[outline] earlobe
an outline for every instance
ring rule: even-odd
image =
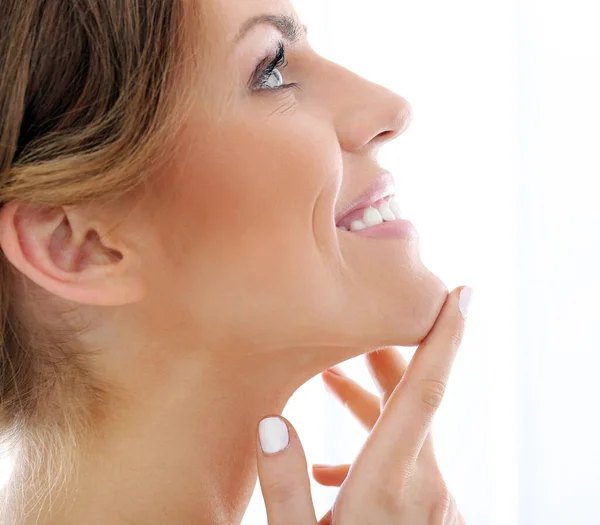
[[[13,201],[3,205],[0,211],[0,245],[6,258],[24,275],[41,287],[54,294],[65,299],[85,304],[106,305],[121,305],[139,301],[144,295],[141,275],[135,270],[140,266],[135,264],[135,254],[119,247],[118,236],[103,237],[97,225],[91,225],[84,215],[74,208],[33,206],[22,202]]]

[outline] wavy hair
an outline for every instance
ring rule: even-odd
[[[199,63],[185,59],[197,56],[198,24],[193,32],[189,31],[183,0],[0,0],[0,206],[14,200],[50,207],[102,202],[124,197],[144,188],[175,146],[192,94],[190,79]],[[91,435],[104,417],[108,390],[89,364],[89,351],[77,346],[75,334],[64,327],[44,324],[41,315],[35,315],[27,289],[27,279],[14,268],[0,250],[0,438],[5,449],[14,457],[12,477],[1,493],[0,523],[16,523],[21,511],[41,507],[44,501],[77,473],[72,450],[80,449],[85,437]],[[202,21],[197,5],[194,20]]]

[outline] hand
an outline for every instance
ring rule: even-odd
[[[460,287],[449,294],[433,328],[419,346],[410,364],[406,366],[399,353],[389,350],[370,353],[367,359],[382,395],[381,400],[348,379],[328,379],[328,383],[348,405],[351,410],[371,432],[353,465],[333,467],[322,471],[321,482],[341,486],[332,509],[320,520],[319,525],[367,525],[373,523],[380,525],[464,525],[464,520],[444,482],[435,459],[429,431],[433,418],[442,401],[451,368],[464,331],[464,320],[458,308]],[[259,478],[270,525],[317,525],[311,494],[305,455],[295,430],[284,418],[272,417],[261,420],[258,443],[263,443],[265,451],[257,444]]]
[[[390,396],[404,375],[407,369],[407,361],[393,346],[365,354],[368,368],[379,390],[381,397],[374,395],[349,378],[337,367],[323,371],[322,376],[327,388],[350,410],[365,429],[371,431],[376,423]],[[461,525],[465,524],[464,519],[457,509],[454,498],[448,493],[436,460],[432,440],[431,432],[428,432],[419,456],[421,462],[428,462],[429,468],[428,477],[424,482],[425,486],[435,486],[440,488],[442,493],[438,495],[448,499],[450,513],[457,516],[458,520],[443,522]],[[340,487],[348,476],[351,465],[347,464],[331,466],[314,464],[313,469],[313,477],[319,483],[326,486],[335,486]],[[329,525],[331,521],[331,511],[320,521],[320,525]]]

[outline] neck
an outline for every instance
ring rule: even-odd
[[[280,414],[289,398],[300,385],[326,367],[351,357],[329,349],[308,354],[306,349],[288,349],[273,356],[255,354],[245,360],[225,362],[161,362],[149,368],[137,367],[123,368],[122,394],[110,411],[111,420],[94,432],[94,439],[86,443],[77,465],[78,477],[64,491],[69,497],[55,498],[53,507],[37,511],[23,524],[72,525],[83,523],[88,525],[113,524],[149,525],[153,523],[187,525],[199,523],[231,525],[240,523],[256,483],[256,427],[261,418],[270,414]],[[282,363],[282,355],[290,356],[289,362]]]

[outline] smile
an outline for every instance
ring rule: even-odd
[[[395,238],[418,237],[418,233],[412,223],[402,218],[399,200],[395,197],[395,186],[393,176],[386,171],[373,180],[365,192],[341,210],[335,219],[338,230],[354,235],[372,237]]]
[[[389,222],[401,219],[401,214],[400,205],[395,196],[391,195],[377,201],[370,206],[360,209],[355,210],[344,217],[339,223],[337,227],[345,231],[358,231],[381,224],[384,222]]]
[[[349,232],[371,237],[399,238],[412,237],[418,237],[418,233],[412,224],[408,220],[402,219],[399,201],[398,201],[394,194],[374,202],[372,205],[365,208],[355,210],[342,218],[337,226],[338,229]]]

